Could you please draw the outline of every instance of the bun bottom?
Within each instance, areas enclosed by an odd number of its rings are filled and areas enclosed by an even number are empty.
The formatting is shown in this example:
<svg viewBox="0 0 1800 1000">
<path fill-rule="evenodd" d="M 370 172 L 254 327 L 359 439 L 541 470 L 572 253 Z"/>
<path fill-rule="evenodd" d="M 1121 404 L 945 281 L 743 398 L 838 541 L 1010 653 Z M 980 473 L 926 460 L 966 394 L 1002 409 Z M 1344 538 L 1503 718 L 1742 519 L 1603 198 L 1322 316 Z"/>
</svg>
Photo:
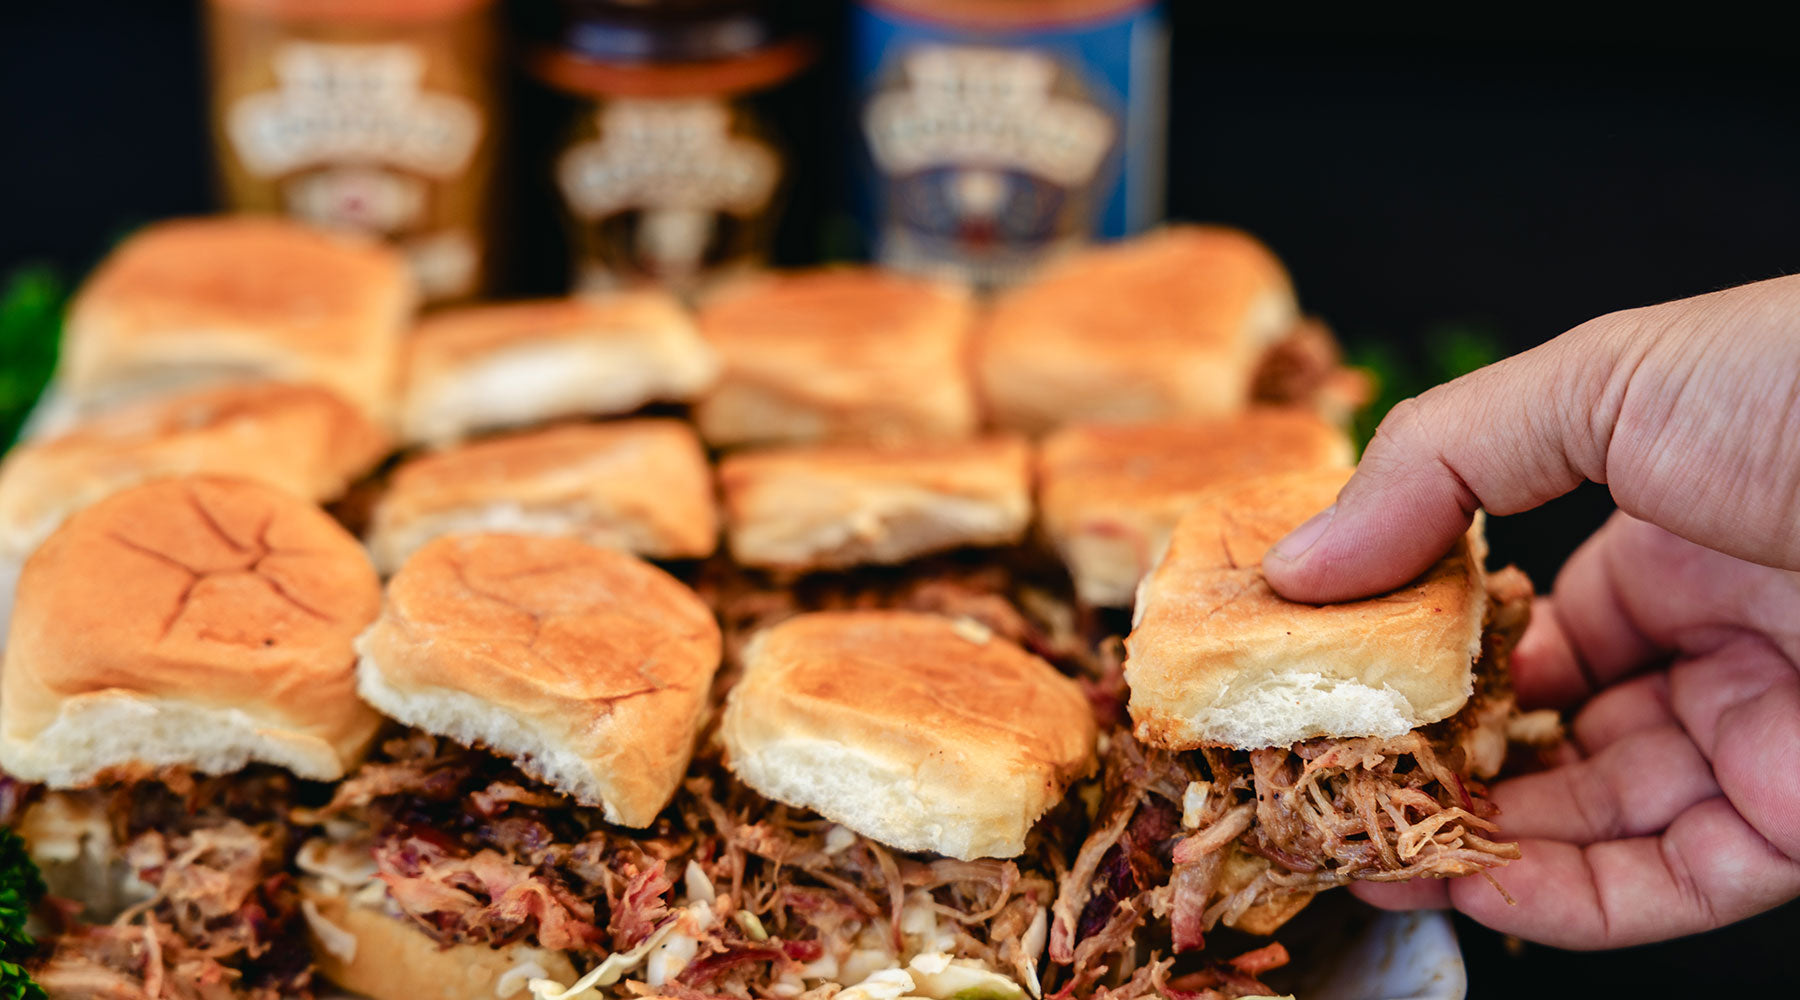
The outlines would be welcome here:
<svg viewBox="0 0 1800 1000">
<path fill-rule="evenodd" d="M 314 884 L 302 888 L 310 939 L 319 975 L 337 986 L 372 1000 L 530 1000 L 529 979 L 542 977 L 568 984 L 578 978 L 575 969 L 564 954 L 518 943 L 499 949 L 470 944 L 442 947 L 412 924 L 378 909 L 353 903 L 343 893 L 326 893 Z M 342 940 L 354 940 L 354 947 L 346 950 Z"/>
</svg>

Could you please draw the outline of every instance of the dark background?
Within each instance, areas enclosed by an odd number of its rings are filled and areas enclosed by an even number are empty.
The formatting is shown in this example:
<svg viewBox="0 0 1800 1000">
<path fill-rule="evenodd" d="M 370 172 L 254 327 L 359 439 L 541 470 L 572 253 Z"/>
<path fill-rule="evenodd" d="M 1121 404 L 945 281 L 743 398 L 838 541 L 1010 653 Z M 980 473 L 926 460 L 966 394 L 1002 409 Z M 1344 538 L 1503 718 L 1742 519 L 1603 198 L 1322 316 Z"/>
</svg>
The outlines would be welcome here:
<svg viewBox="0 0 1800 1000">
<path fill-rule="evenodd" d="M 1282 6 L 1263 16 L 1225 16 L 1179 1 L 1173 14 L 1169 187 L 1171 217 L 1235 223 L 1261 235 L 1289 262 L 1306 308 L 1327 318 L 1362 357 L 1384 356 L 1399 383 L 1431 375 L 1436 344 L 1472 336 L 1508 352 L 1525 349 L 1597 314 L 1800 270 L 1800 72 L 1774 31 L 1730 22 L 1537 23 L 1431 27 L 1297 19 Z M 44 261 L 76 280 L 116 236 L 140 221 L 213 208 L 197 5 L 189 0 L 93 0 L 13 6 L 0 30 L 0 269 Z M 1788 908 L 1710 935 L 1653 947 L 1586 955 L 1513 944 L 1463 921 L 1473 996 L 1728 992 L 1800 983 L 1800 909 Z M 843 19 L 835 4 L 801 5 L 826 43 L 820 64 L 773 99 L 798 175 L 779 249 L 785 264 L 850 253 L 855 241 L 842 219 L 843 73 L 830 41 Z M 513 73 L 509 292 L 554 292 L 563 282 L 562 240 L 546 197 L 548 152 L 561 114 L 554 98 Z M 1562 560 L 1611 510 L 1605 489 L 1596 485 L 1532 513 L 1492 522 L 1495 557 L 1521 563 L 1546 590 Z"/>
</svg>

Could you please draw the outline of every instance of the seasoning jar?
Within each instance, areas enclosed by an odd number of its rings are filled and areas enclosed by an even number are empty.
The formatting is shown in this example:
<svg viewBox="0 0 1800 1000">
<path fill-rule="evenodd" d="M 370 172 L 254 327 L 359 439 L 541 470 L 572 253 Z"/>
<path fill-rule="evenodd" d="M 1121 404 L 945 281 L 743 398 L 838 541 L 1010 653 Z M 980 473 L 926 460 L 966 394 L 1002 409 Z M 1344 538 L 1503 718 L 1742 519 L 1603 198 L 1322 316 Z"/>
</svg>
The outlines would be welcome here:
<svg viewBox="0 0 1800 1000">
<path fill-rule="evenodd" d="M 588 292 L 650 281 L 687 295 L 730 273 L 757 266 L 767 259 L 788 166 L 759 98 L 806 67 L 812 50 L 804 39 L 786 36 L 752 3 L 710 0 L 648 4 L 619 0 L 567 0 L 555 39 L 531 54 L 531 71 L 544 83 L 570 97 L 570 123 L 553 158 L 554 181 L 570 239 L 575 289 Z"/>
<path fill-rule="evenodd" d="M 861 226 L 875 260 L 893 268 L 956 277 L 985 287 L 1018 282 L 1049 258 L 1094 238 L 1115 238 L 1143 230 L 1162 219 L 1167 112 L 1167 23 L 1154 0 L 859 0 L 852 14 L 850 65 L 861 141 L 857 185 Z"/>
<path fill-rule="evenodd" d="M 392 241 L 406 254 L 427 301 L 439 302 L 475 296 L 486 287 L 492 267 L 492 202 L 495 153 L 497 40 L 492 0 L 208 0 L 214 138 L 227 202 L 234 210 L 282 213 L 311 223 L 374 233 Z"/>
</svg>

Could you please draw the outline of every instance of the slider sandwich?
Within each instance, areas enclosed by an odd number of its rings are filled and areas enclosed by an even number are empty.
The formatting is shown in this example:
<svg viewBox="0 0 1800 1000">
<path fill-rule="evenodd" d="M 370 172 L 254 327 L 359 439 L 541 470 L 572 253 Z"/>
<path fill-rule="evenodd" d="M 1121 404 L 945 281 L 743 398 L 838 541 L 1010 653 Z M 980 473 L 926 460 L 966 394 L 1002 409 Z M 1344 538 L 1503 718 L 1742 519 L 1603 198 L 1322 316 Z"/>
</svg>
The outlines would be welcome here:
<svg viewBox="0 0 1800 1000">
<path fill-rule="evenodd" d="M 400 338 L 415 306 L 416 289 L 400 254 L 377 242 L 268 217 L 239 215 L 167 221 L 148 226 L 124 241 L 104 260 L 75 296 L 68 314 L 57 384 L 78 412 L 90 413 L 127 400 L 217 382 L 264 378 L 324 385 L 378 420 L 388 417 Z"/>
<path fill-rule="evenodd" d="M 524 426 L 572 416 L 629 413 L 655 401 L 687 402 L 709 387 L 718 375 L 719 362 L 682 305 L 665 291 L 644 290 L 595 296 L 474 306 L 436 312 L 422 320 L 405 340 L 402 355 L 401 436 L 408 442 L 442 446 L 478 432 Z"/>
<path fill-rule="evenodd" d="M 644 418 L 618 422 L 570 424 L 494 437 L 415 457 L 399 465 L 373 512 L 367 540 L 376 565 L 385 574 L 394 573 L 409 556 L 437 536 L 461 532 L 507 532 L 538 535 L 563 535 L 657 559 L 690 559 L 711 555 L 717 544 L 718 518 L 710 468 L 700 443 L 688 424 L 669 418 Z"/>
<path fill-rule="evenodd" d="M 1223 417 L 1240 411 L 1248 404 L 1261 358 L 1301 320 L 1292 285 L 1282 264 L 1269 249 L 1244 232 L 1212 226 L 1171 226 L 1131 240 L 1081 250 L 1047 267 L 1040 277 L 999 295 L 978 329 L 975 344 L 977 378 L 991 423 L 1037 436 L 1068 422 L 1136 421 L 1178 417 Z"/>
<path fill-rule="evenodd" d="M 961 548 L 1013 545 L 1022 540 L 1031 520 L 1030 447 L 1020 438 L 997 437 L 892 447 L 807 446 L 735 453 L 721 461 L 719 473 L 733 558 L 739 565 L 791 572 L 898 563 L 932 553 Z"/>
<path fill-rule="evenodd" d="M 1209 489 L 1238 478 L 1268 473 L 1349 467 L 1355 459 L 1351 442 L 1343 430 L 1302 409 L 1254 408 L 1242 414 L 1216 419 L 1178 419 L 1117 424 L 1099 423 L 1068 425 L 1044 438 L 1037 452 L 1038 496 L 1044 530 L 1070 572 L 1079 599 L 1089 606 L 1130 608 L 1140 582 L 1162 551 L 1183 511 Z"/>
<path fill-rule="evenodd" d="M 1272 593 L 1259 568 L 1267 548 L 1335 498 L 1349 471 L 1303 472 L 1241 480 L 1208 493 L 1183 516 L 1161 561 L 1142 585 L 1124 664 L 1132 726 L 1111 733 L 1102 805 L 1092 833 L 1063 882 L 1050 940 L 1052 959 L 1079 965 L 1086 950 L 1107 948 L 1130 936 L 1157 940 L 1166 933 L 1175 952 L 1201 948 L 1207 932 L 1220 923 L 1257 933 L 1271 933 L 1321 890 L 1356 880 L 1391 881 L 1484 873 L 1519 856 L 1515 845 L 1494 841 L 1493 808 L 1481 783 L 1501 767 L 1510 734 L 1523 735 L 1508 679 L 1508 657 L 1529 616 L 1530 584 L 1514 569 L 1486 575 L 1479 524 L 1419 580 L 1379 598 L 1324 607 L 1290 603 Z"/>
<path fill-rule="evenodd" d="M 311 975 L 296 884 L 284 872 L 298 842 L 286 815 L 311 781 L 334 781 L 361 759 L 380 720 L 355 694 L 353 639 L 379 610 L 379 582 L 356 541 L 313 504 L 248 480 L 194 477 L 159 480 L 115 494 L 73 515 L 26 561 L 0 682 L 0 767 L 6 772 L 5 823 L 21 833 L 53 892 L 88 904 L 80 920 L 56 907 L 45 907 L 47 956 L 29 970 L 52 996 L 222 998 L 291 996 L 306 991 Z"/>
<path fill-rule="evenodd" d="M 700 305 L 699 328 L 723 360 L 723 376 L 694 412 L 703 437 L 714 447 L 790 443 L 886 443 L 966 437 L 975 432 L 979 417 L 966 357 L 974 302 L 964 287 L 865 268 L 844 267 L 812 271 L 767 274 L 718 289 Z"/>
<path fill-rule="evenodd" d="M 320 387 L 274 382 L 252 382 L 195 389 L 132 404 L 83 420 L 61 434 L 16 446 L 0 464 L 0 622 L 11 605 L 12 584 L 25 557 L 73 512 L 117 490 L 157 478 L 184 475 L 228 475 L 258 480 L 307 500 L 326 501 L 342 495 L 351 482 L 374 467 L 389 450 L 386 433 L 334 393 Z"/>
<path fill-rule="evenodd" d="M 1039 659 L 970 620 L 900 611 L 806 613 L 755 636 L 745 654 L 744 675 L 730 693 L 719 730 L 730 772 L 773 802 L 758 825 L 774 838 L 751 849 L 794 873 L 773 895 L 805 922 L 822 951 L 792 986 L 810 989 L 834 981 L 858 996 L 1038 997 L 1057 988 L 1040 970 L 1056 873 L 1062 869 L 1078 807 L 1062 801 L 1066 789 L 1093 769 L 1094 718 L 1079 686 Z"/>
<path fill-rule="evenodd" d="M 576 970 L 637 968 L 680 927 L 696 932 L 705 915 L 699 888 L 690 893 L 693 913 L 671 909 L 670 885 L 699 885 L 685 870 L 694 842 L 658 817 L 681 783 L 706 707 L 707 692 L 721 652 L 718 630 L 704 604 L 672 577 L 635 557 L 566 538 L 490 534 L 441 537 L 416 552 L 390 582 L 379 621 L 360 638 L 359 690 L 370 703 L 405 726 L 314 815 L 320 831 L 299 853 L 321 971 L 333 982 L 376 1000 L 418 996 L 501 998 L 524 996 L 532 979 L 573 982 Z"/>
</svg>

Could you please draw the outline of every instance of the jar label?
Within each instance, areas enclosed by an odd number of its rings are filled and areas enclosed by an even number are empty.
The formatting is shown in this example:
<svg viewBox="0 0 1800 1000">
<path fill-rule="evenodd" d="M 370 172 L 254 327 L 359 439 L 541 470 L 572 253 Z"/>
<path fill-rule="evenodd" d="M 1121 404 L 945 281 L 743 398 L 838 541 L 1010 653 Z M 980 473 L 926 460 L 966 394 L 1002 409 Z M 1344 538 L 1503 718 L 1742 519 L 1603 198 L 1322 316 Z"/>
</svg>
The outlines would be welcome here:
<svg viewBox="0 0 1800 1000">
<path fill-rule="evenodd" d="M 680 288 L 699 276 L 718 245 L 716 229 L 722 216 L 743 219 L 759 216 L 767 208 L 780 176 L 781 163 L 773 148 L 759 139 L 732 131 L 733 111 L 726 102 L 713 99 L 619 99 L 603 101 L 593 115 L 598 137 L 571 145 L 557 161 L 557 181 L 571 215 L 592 226 L 630 214 L 635 219 L 624 246 L 613 240 L 595 252 L 607 258 L 584 263 L 582 284 L 589 286 L 606 282 L 605 274 L 655 276 Z"/>
<path fill-rule="evenodd" d="M 951 18 L 908 14 L 904 6 L 866 2 L 854 14 L 852 55 L 865 156 L 860 165 L 860 213 L 876 259 L 889 266 L 998 286 L 1020 280 L 1050 255 L 1098 235 L 1117 236 L 1144 229 L 1160 216 L 1166 31 L 1159 10 L 1148 2 L 1112 15 L 1060 23 L 958 24 Z"/>
<path fill-rule="evenodd" d="M 245 95 L 228 108 L 226 128 L 235 150 L 250 173 L 268 178 L 322 165 L 354 161 L 378 163 L 438 178 L 449 178 L 464 170 L 481 137 L 481 113 L 471 101 L 422 89 L 425 56 L 409 45 L 290 42 L 279 47 L 271 57 L 277 88 Z"/>
<path fill-rule="evenodd" d="M 277 46 L 270 57 L 277 87 L 246 94 L 226 107 L 224 129 L 247 175 L 274 183 L 284 211 L 303 221 L 382 235 L 395 241 L 407 258 L 427 301 L 467 295 L 476 288 L 482 265 L 475 231 L 456 221 L 442 193 L 468 169 L 482 139 L 483 119 L 479 106 L 468 98 L 425 90 L 426 55 L 414 46 L 396 43 L 357 44 L 289 40 Z"/>
</svg>

